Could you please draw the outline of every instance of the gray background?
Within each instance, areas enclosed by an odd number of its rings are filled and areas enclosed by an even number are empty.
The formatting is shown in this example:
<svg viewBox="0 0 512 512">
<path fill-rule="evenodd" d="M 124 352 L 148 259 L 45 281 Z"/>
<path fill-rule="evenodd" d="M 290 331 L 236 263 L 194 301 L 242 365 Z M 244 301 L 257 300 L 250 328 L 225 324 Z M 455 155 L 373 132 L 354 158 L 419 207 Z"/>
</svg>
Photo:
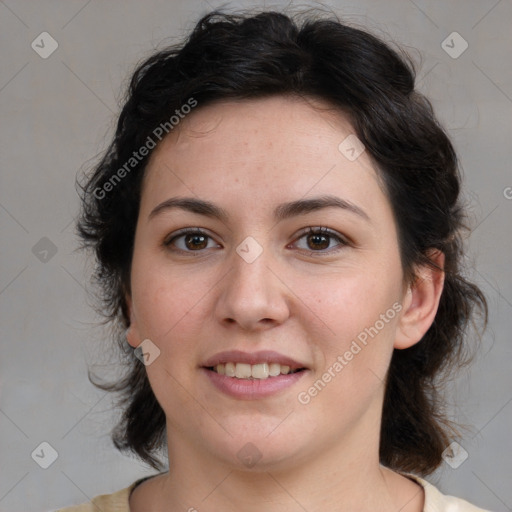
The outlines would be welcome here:
<svg viewBox="0 0 512 512">
<path fill-rule="evenodd" d="M 116 452 L 107 436 L 113 420 L 110 396 L 90 386 L 86 374 L 87 363 L 99 362 L 115 371 L 115 365 L 109 363 L 106 336 L 97 323 L 85 291 L 91 260 L 78 252 L 73 223 L 78 205 L 74 182 L 77 171 L 87 169 L 112 135 L 122 87 L 136 62 L 150 54 L 155 46 L 178 41 L 208 9 L 222 5 L 212 0 L 183 2 L 171 1 L 28 1 L 0 0 L 1 73 L 0 77 L 1 149 L 0 227 L 2 232 L 0 286 L 2 353 L 0 360 L 0 511 L 36 512 L 81 502 L 101 493 L 112 492 L 153 471 Z M 472 278 L 485 289 L 490 303 L 490 326 L 484 336 L 475 364 L 458 378 L 450 391 L 452 415 L 472 428 L 461 443 L 470 456 L 456 470 L 444 463 L 429 480 L 443 490 L 495 511 L 512 510 L 511 420 L 512 416 L 511 351 L 512 282 L 510 273 L 512 196 L 511 151 L 512 98 L 511 41 L 512 9 L 511 0 L 433 1 L 424 0 L 352 1 L 339 0 L 329 4 L 343 17 L 410 48 L 419 67 L 418 85 L 431 99 L 459 152 L 465 179 L 464 193 L 471 206 L 471 232 L 468 241 Z M 49 442 L 59 456 L 47 470 L 40 467 L 30 455 L 43 442 Z M 59 43 L 56 51 L 44 60 L 30 45 L 45 30 Z M 470 46 L 457 58 L 452 58 L 441 44 L 455 30 Z M 226 3 L 227 8 L 264 7 L 264 3 Z M 449 41 L 454 50 L 461 50 L 461 40 Z"/>
</svg>

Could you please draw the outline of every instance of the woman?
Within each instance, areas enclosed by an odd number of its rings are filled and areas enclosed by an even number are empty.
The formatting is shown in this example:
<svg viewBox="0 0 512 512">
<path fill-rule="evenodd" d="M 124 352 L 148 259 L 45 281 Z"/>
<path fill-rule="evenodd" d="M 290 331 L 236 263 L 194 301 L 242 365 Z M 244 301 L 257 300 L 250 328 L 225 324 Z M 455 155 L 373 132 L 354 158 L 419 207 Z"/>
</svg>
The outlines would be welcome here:
<svg viewBox="0 0 512 512">
<path fill-rule="evenodd" d="M 236 511 L 355 510 L 361 511 L 482 510 L 461 499 L 445 496 L 423 479 L 441 464 L 443 454 L 458 433 L 440 414 L 440 378 L 463 360 L 467 325 L 479 311 L 486 320 L 487 302 L 479 289 L 461 276 L 463 211 L 459 202 L 460 180 L 454 148 L 436 120 L 428 101 L 414 89 L 414 73 L 409 62 L 372 35 L 332 19 L 308 18 L 302 25 L 276 11 L 240 17 L 214 12 L 201 19 L 184 45 L 157 53 L 137 68 L 110 147 L 83 189 L 83 212 L 78 226 L 85 245 L 94 248 L 98 261 L 96 276 L 103 292 L 103 312 L 122 329 L 129 369 L 123 381 L 102 388 L 121 391 L 126 412 L 113 437 L 118 448 L 131 451 L 160 471 L 159 450 L 168 450 L 169 469 L 114 493 L 95 498 L 93 503 L 63 510 L 170 511 Z"/>
</svg>

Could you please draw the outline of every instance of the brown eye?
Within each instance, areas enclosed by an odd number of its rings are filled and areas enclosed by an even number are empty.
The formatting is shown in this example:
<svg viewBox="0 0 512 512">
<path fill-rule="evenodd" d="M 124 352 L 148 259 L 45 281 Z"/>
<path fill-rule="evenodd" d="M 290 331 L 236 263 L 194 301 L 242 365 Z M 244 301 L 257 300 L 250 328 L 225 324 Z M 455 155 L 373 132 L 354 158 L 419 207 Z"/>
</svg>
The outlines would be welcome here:
<svg viewBox="0 0 512 512">
<path fill-rule="evenodd" d="M 320 249 L 320 250 L 328 248 L 330 244 L 329 243 L 329 239 L 330 237 L 323 234 L 310 234 L 306 236 L 309 244 L 312 249 Z"/>
<path fill-rule="evenodd" d="M 306 247 L 298 247 L 311 253 L 331 253 L 340 250 L 343 246 L 348 245 L 347 241 L 339 235 L 332 231 L 326 228 L 312 228 L 310 227 L 298 240 L 306 239 Z M 334 241 L 338 243 L 334 245 L 330 245 Z M 330 246 L 332 250 L 327 250 Z"/>
<path fill-rule="evenodd" d="M 207 237 L 201 234 L 191 234 L 189 235 L 185 235 L 184 242 L 186 247 L 190 249 L 201 249 L 207 247 Z"/>
<path fill-rule="evenodd" d="M 208 241 L 212 239 L 209 235 L 200 230 L 194 229 L 196 230 L 182 230 L 164 242 L 164 245 L 174 250 L 185 252 L 199 252 L 204 249 L 208 249 Z"/>
</svg>

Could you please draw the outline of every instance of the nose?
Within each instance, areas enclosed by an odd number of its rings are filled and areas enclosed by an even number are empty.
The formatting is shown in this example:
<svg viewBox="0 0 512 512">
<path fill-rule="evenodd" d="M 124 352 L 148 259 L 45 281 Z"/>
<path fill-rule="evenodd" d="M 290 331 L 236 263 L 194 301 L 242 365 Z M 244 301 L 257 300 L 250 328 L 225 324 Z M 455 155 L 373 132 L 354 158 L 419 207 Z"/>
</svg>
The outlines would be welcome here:
<svg viewBox="0 0 512 512">
<path fill-rule="evenodd" d="M 264 250 L 252 263 L 247 261 L 237 253 L 233 253 L 230 263 L 230 270 L 220 282 L 221 290 L 217 303 L 216 313 L 221 322 L 227 325 L 237 324 L 241 328 L 245 330 L 262 330 L 282 324 L 290 315 L 289 309 L 291 293 L 279 271 L 278 266 L 271 257 L 268 250 Z"/>
</svg>

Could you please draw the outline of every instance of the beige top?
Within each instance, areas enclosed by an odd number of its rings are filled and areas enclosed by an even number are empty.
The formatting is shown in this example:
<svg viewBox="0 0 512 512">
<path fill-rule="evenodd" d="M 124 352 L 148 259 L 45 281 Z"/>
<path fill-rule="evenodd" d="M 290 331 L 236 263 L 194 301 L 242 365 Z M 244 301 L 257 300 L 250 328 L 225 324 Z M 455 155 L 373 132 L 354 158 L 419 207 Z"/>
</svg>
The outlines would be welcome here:
<svg viewBox="0 0 512 512">
<path fill-rule="evenodd" d="M 406 475 L 424 487 L 425 497 L 424 512 L 491 512 L 487 510 L 479 508 L 462 499 L 451 496 L 444 495 L 434 486 L 425 480 L 415 475 L 408 474 Z M 103 512 L 130 512 L 129 499 L 131 491 L 138 485 L 151 477 L 146 477 L 135 482 L 128 487 L 111 494 L 100 495 L 94 498 L 90 503 L 81 505 L 63 508 L 55 512 L 96 512 L 100 510 Z"/>
</svg>

